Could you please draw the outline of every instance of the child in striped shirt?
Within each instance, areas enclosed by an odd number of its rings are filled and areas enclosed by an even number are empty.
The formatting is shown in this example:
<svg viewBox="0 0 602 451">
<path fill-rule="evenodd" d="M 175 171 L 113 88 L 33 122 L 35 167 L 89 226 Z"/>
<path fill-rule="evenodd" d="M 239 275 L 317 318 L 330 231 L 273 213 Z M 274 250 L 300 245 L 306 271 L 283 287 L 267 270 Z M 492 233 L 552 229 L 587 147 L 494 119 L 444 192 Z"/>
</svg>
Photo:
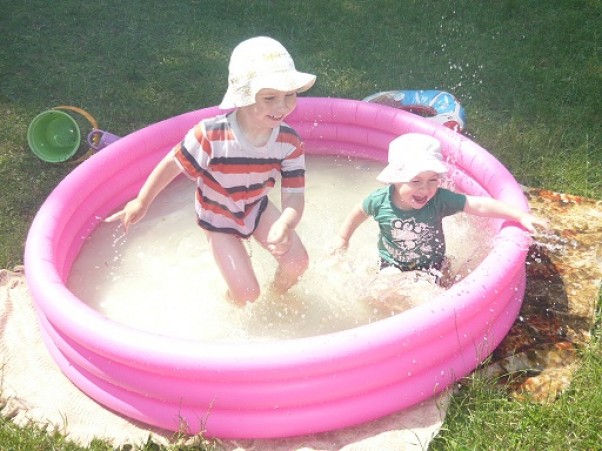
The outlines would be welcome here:
<svg viewBox="0 0 602 451">
<path fill-rule="evenodd" d="M 259 284 L 243 240 L 252 236 L 275 257 L 278 264 L 273 283 L 274 292 L 284 293 L 297 282 L 308 266 L 308 254 L 295 230 L 304 210 L 305 164 L 303 143 L 297 133 L 283 121 L 295 108 L 297 94 L 311 89 L 317 77 L 296 70 L 290 54 L 278 41 L 267 37 L 255 37 L 242 42 L 234 50 L 230 58 L 228 88 L 219 108 L 234 110 L 202 121 L 190 130 L 181 142 L 168 153 L 151 173 L 137 196 L 120 211 L 107 218 L 108 222 L 120 220 L 126 230 L 141 219 L 158 193 L 182 172 L 196 182 L 195 208 L 199 225 L 204 231 L 216 263 L 228 287 L 227 298 L 239 304 L 255 301 L 260 294 Z M 281 180 L 281 210 L 268 199 L 268 192 L 274 187 L 278 176 Z"/>
</svg>

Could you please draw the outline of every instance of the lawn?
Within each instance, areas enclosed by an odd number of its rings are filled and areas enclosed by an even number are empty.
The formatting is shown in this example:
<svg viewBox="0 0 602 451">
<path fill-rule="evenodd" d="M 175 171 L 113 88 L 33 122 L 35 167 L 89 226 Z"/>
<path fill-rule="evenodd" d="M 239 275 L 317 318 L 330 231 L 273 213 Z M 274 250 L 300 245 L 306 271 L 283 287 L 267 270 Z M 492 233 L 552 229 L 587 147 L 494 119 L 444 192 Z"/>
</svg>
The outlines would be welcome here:
<svg viewBox="0 0 602 451">
<path fill-rule="evenodd" d="M 45 197 L 75 165 L 43 163 L 29 151 L 26 138 L 28 124 L 38 113 L 61 104 L 82 107 L 95 117 L 101 128 L 122 136 L 163 118 L 219 103 L 226 89 L 228 56 L 237 42 L 255 35 L 269 35 L 281 41 L 291 52 L 299 69 L 317 74 L 318 80 L 309 95 L 358 99 L 379 91 L 399 89 L 440 89 L 457 95 L 468 113 L 468 135 L 496 156 L 523 184 L 602 200 L 602 117 L 601 0 L 515 1 L 417 0 L 355 0 L 290 2 L 269 0 L 212 2 L 207 0 L 78 2 L 73 0 L 0 0 L 0 268 L 11 268 L 22 263 L 23 248 L 29 224 Z M 431 446 L 435 449 L 596 449 L 601 441 L 596 421 L 602 408 L 601 387 L 600 330 L 595 330 L 593 348 L 584 351 L 584 364 L 570 390 L 550 407 L 510 401 L 488 381 L 473 378 L 453 401 L 444 430 Z M 61 439 L 15 428 L 4 420 L 0 425 L 0 449 L 79 449 Z M 83 133 L 90 129 L 85 120 L 77 117 Z"/>
</svg>

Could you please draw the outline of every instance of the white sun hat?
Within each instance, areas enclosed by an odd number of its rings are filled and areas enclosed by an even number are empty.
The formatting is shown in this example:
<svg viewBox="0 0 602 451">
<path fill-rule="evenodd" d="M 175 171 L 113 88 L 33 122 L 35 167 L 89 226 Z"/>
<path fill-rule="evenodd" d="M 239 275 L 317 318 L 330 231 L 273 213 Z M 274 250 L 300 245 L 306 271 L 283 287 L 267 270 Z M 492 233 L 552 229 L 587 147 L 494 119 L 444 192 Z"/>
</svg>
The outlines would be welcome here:
<svg viewBox="0 0 602 451">
<path fill-rule="evenodd" d="M 269 37 L 260 36 L 246 40 L 237 45 L 233 51 L 230 59 L 229 68 L 228 88 L 219 108 L 226 109 L 250 105 L 256 102 L 255 96 L 260 89 L 268 88 L 286 92 L 295 91 L 300 93 L 310 89 L 315 82 L 317 76 L 297 71 L 293 59 L 281 43 Z"/>
<path fill-rule="evenodd" d="M 439 140 L 431 136 L 419 133 L 407 133 L 396 138 L 389 144 L 388 157 L 388 164 L 382 172 L 377 176 L 377 180 L 384 183 L 392 183 L 409 182 L 418 174 L 425 171 L 432 171 L 440 174 L 444 174 L 448 172 L 448 167 L 442 162 L 441 146 Z"/>
</svg>

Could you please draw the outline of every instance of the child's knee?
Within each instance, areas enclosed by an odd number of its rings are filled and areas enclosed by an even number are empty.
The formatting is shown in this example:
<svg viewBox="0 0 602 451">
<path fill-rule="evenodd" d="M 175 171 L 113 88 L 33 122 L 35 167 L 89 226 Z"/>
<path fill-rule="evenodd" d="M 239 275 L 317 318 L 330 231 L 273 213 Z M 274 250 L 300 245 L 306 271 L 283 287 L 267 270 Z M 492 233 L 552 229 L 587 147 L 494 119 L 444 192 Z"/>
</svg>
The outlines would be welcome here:
<svg viewBox="0 0 602 451">
<path fill-rule="evenodd" d="M 287 269 L 290 273 L 293 273 L 299 277 L 308 269 L 309 265 L 309 257 L 306 251 L 302 252 L 299 252 L 290 262 Z"/>
</svg>

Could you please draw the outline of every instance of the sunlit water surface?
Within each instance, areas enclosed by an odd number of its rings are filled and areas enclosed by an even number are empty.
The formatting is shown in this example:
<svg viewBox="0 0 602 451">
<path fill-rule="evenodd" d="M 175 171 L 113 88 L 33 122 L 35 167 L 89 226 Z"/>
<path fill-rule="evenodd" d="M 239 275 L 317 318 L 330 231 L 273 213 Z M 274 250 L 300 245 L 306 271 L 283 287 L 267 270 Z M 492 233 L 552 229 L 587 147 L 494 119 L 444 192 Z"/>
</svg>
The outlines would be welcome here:
<svg viewBox="0 0 602 451">
<path fill-rule="evenodd" d="M 142 330 L 173 337 L 229 342 L 278 340 L 319 335 L 351 328 L 379 320 L 401 310 L 367 301 L 377 273 L 376 223 L 370 219 L 357 230 L 345 257 L 332 257 L 329 252 L 341 222 L 353 206 L 379 185 L 374 179 L 384 164 L 376 162 L 335 157 L 309 155 L 307 161 L 306 204 L 304 216 L 297 229 L 310 254 L 310 267 L 299 283 L 283 297 L 263 295 L 255 302 L 244 307 L 237 306 L 223 299 L 226 287 L 215 265 L 202 231 L 196 224 L 193 205 L 194 184 L 183 177 L 177 179 L 159 195 L 142 221 L 131 228 L 125 237 L 121 225 L 102 223 L 88 239 L 73 266 L 68 283 L 69 288 L 86 304 L 115 321 Z M 477 265 L 488 251 L 487 222 L 460 214 L 444 220 L 448 250 L 455 272 L 465 274 Z M 274 259 L 253 240 L 248 240 L 247 247 L 252 256 L 257 275 L 265 293 L 276 267 Z M 399 290 L 424 302 L 435 298 L 439 288 L 406 278 L 396 281 Z M 278 205 L 279 189 L 275 188 L 271 197 Z"/>
</svg>

